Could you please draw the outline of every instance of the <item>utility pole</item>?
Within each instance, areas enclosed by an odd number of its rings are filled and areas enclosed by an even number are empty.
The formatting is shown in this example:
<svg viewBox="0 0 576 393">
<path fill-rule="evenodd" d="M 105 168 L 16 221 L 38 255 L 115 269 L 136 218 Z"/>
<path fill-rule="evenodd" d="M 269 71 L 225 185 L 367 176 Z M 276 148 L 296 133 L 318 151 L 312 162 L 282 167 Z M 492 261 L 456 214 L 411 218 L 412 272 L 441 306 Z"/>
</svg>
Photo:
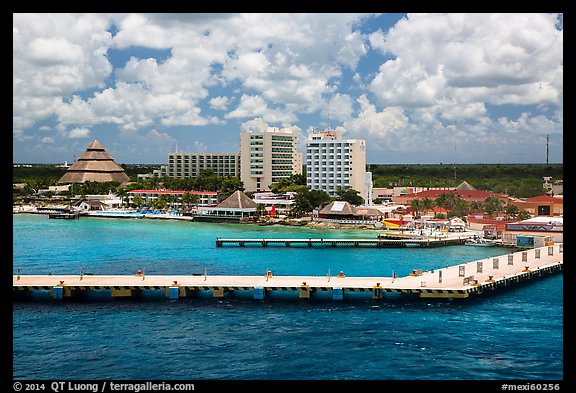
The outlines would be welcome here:
<svg viewBox="0 0 576 393">
<path fill-rule="evenodd" d="M 455 181 L 457 179 L 456 168 L 457 155 L 456 144 L 456 140 L 454 143 L 455 156 L 454 163 L 454 177 Z"/>
<path fill-rule="evenodd" d="M 331 100 L 329 96 L 328 101 L 328 131 L 331 131 L 330 112 L 330 102 Z"/>
<path fill-rule="evenodd" d="M 549 134 L 547 134 L 546 139 L 546 164 L 550 163 L 549 162 Z"/>
</svg>

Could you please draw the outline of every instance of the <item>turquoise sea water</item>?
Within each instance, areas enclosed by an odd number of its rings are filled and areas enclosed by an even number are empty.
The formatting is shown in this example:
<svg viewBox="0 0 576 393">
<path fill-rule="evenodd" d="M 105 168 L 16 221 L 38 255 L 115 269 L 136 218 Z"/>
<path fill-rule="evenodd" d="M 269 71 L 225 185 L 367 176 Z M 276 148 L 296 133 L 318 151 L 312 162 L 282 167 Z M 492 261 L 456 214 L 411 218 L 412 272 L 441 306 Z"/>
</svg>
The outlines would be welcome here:
<svg viewBox="0 0 576 393">
<path fill-rule="evenodd" d="M 323 296 L 300 302 L 296 293 L 274 294 L 264 301 L 255 301 L 248 295 L 217 300 L 206 296 L 175 301 L 152 295 L 139 300 L 117 301 L 100 295 L 92 299 L 60 302 L 38 297 L 13 302 L 13 379 L 159 379 L 298 380 L 492 380 L 509 379 L 558 380 L 563 378 L 563 274 L 558 274 L 476 298 L 455 300 L 408 300 L 396 295 L 377 302 L 366 296 L 350 296 L 340 303 Z M 428 249 L 412 248 L 394 249 L 291 247 L 215 247 L 216 237 L 320 238 L 375 237 L 375 231 L 316 230 L 299 227 L 199 223 L 152 220 L 92 218 L 83 217 L 78 220 L 50 220 L 45 215 L 13 215 L 13 270 L 26 274 L 77 274 L 81 270 L 95 274 L 132 274 L 143 268 L 147 275 L 184 274 L 263 275 L 268 268 L 278 275 L 334 275 L 343 270 L 347 276 L 391 276 L 393 271 L 404 277 L 416 268 L 431 269 L 508 253 L 508 248 L 455 246 Z"/>
</svg>

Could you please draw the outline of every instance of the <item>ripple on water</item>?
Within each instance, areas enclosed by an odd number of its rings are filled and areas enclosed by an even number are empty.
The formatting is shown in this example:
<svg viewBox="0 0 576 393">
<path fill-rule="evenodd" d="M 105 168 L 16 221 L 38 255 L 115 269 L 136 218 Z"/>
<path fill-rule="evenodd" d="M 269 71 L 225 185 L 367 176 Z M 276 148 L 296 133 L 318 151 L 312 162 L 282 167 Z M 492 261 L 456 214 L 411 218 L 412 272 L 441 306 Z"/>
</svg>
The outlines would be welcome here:
<svg viewBox="0 0 576 393">
<path fill-rule="evenodd" d="M 375 302 L 360 296 L 350 296 L 340 303 L 329 298 L 300 302 L 292 295 L 273 296 L 261 302 L 252 301 L 250 295 L 218 301 L 208 296 L 169 302 L 162 296 L 138 301 L 116 302 L 104 297 L 96 301 L 58 302 L 47 300 L 14 301 L 13 306 L 13 379 L 20 379 L 222 379 L 335 379 L 396 379 L 401 380 L 424 379 L 524 379 L 528 380 L 563 379 L 563 275 L 558 274 L 488 296 L 462 301 L 408 301 L 401 297 Z M 15 215 L 13 223 L 13 266 L 22 268 L 22 274 L 79 272 L 80 267 L 95 274 L 130 274 L 143 267 L 150 274 L 251 274 L 262 274 L 268 268 L 276 274 L 300 274 L 322 276 L 342 270 L 348 275 L 369 276 L 390 276 L 393 270 L 403 276 L 415 268 L 436 268 L 448 262 L 458 263 L 506 253 L 509 249 L 479 248 L 458 246 L 430 249 L 318 249 L 275 247 L 263 248 L 215 247 L 215 237 L 313 237 L 366 236 L 367 232 L 318 231 L 305 228 L 268 227 L 112 219 L 49 220 L 41 216 Z"/>
</svg>

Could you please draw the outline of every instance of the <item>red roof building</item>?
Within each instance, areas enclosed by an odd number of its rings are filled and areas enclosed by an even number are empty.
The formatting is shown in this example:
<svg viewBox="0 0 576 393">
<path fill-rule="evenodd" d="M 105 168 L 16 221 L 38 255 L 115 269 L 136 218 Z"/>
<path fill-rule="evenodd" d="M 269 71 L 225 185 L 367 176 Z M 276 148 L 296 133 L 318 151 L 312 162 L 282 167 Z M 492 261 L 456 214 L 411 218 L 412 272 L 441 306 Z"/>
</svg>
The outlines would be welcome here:
<svg viewBox="0 0 576 393">
<path fill-rule="evenodd" d="M 454 189 L 450 190 L 429 190 L 392 197 L 392 199 L 395 203 L 409 205 L 413 199 L 422 199 L 427 198 L 435 201 L 440 195 L 448 193 L 456 193 L 457 196 L 467 202 L 479 202 L 483 203 L 488 197 L 496 197 L 508 202 L 508 196 L 490 191 L 478 190 L 463 190 Z"/>
<path fill-rule="evenodd" d="M 559 216 L 563 215 L 563 197 L 556 197 L 545 195 L 538 196 L 519 200 L 510 201 L 510 203 L 518 207 L 519 210 L 528 212 L 533 216 Z"/>
</svg>

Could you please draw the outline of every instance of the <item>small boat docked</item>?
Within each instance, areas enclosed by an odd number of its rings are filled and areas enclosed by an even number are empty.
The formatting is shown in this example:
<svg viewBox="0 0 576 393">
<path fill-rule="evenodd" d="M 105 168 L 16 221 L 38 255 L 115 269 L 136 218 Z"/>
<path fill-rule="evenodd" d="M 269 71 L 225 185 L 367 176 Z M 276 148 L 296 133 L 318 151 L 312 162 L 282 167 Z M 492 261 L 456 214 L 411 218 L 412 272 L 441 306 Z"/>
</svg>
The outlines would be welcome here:
<svg viewBox="0 0 576 393">
<path fill-rule="evenodd" d="M 495 246 L 495 244 L 493 241 L 479 237 L 474 237 L 476 238 L 470 239 L 471 240 L 465 242 L 465 245 L 474 246 L 485 246 L 483 247 L 490 246 Z"/>
</svg>

